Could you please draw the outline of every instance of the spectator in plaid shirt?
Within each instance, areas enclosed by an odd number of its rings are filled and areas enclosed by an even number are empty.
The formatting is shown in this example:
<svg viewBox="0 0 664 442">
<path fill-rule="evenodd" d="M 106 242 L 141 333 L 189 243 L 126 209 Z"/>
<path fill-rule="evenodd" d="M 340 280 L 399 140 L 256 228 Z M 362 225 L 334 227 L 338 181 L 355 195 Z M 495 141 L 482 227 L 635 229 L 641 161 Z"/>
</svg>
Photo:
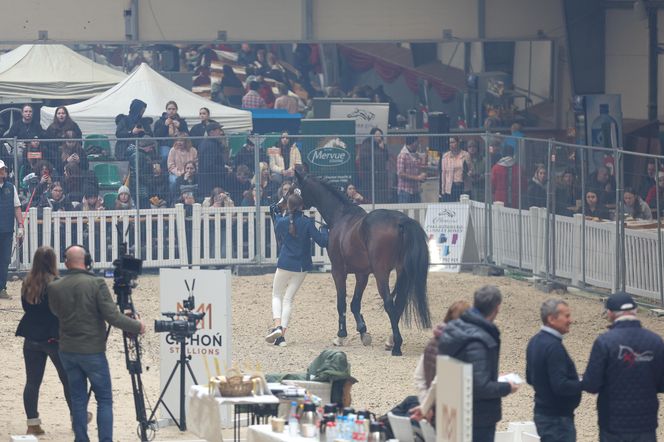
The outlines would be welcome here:
<svg viewBox="0 0 664 442">
<path fill-rule="evenodd" d="M 250 90 L 243 96 L 242 101 L 242 108 L 248 109 L 257 108 L 266 108 L 266 104 L 264 100 L 260 95 L 258 91 L 260 87 L 260 83 L 256 81 L 250 81 L 249 86 Z"/>
<path fill-rule="evenodd" d="M 400 152 L 397 158 L 397 171 L 398 181 L 397 185 L 398 199 L 398 203 L 414 203 L 421 202 L 421 184 L 426 178 L 426 174 L 423 170 L 425 163 L 425 158 L 424 154 L 418 152 L 419 144 L 418 138 L 414 136 L 407 136 L 405 145 Z"/>
</svg>

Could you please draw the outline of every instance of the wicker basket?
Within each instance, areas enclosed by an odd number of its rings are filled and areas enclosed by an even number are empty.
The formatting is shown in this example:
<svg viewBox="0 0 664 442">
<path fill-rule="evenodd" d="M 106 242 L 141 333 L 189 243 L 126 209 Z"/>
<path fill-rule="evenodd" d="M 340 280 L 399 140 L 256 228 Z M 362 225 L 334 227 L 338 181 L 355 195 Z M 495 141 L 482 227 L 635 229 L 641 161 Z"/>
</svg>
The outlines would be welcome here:
<svg viewBox="0 0 664 442">
<path fill-rule="evenodd" d="M 218 386 L 221 396 L 226 397 L 232 397 L 251 396 L 254 387 L 254 383 L 252 379 L 245 379 L 243 375 L 238 375 L 227 378 L 225 381 L 218 382 Z"/>
</svg>

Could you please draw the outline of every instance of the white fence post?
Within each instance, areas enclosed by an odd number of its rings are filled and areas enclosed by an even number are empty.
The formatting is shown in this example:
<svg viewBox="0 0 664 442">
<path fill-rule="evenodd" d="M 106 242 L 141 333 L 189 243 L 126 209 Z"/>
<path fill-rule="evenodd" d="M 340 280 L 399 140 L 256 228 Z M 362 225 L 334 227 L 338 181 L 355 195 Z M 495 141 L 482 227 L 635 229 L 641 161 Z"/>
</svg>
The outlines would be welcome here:
<svg viewBox="0 0 664 442">
<path fill-rule="evenodd" d="M 490 232 L 493 238 L 493 256 L 494 264 L 499 266 L 503 265 L 503 259 L 505 235 L 501 234 L 503 230 L 503 214 L 504 202 L 494 202 L 491 213 L 492 219 L 492 231 Z"/>
<path fill-rule="evenodd" d="M 179 252 L 179 261 L 181 266 L 189 266 L 187 247 L 187 242 L 185 222 L 185 213 L 183 204 L 179 203 L 175 205 L 176 211 L 177 240 Z"/>
<path fill-rule="evenodd" d="M 573 242 L 570 246 L 572 247 L 573 264 L 572 269 L 572 275 L 571 279 L 572 285 L 578 286 L 582 279 L 584 251 L 582 249 L 583 221 L 582 223 L 583 214 L 574 214 L 573 219 L 574 219 Z"/>
<path fill-rule="evenodd" d="M 193 204 L 192 217 L 192 242 L 191 249 L 192 253 L 191 262 L 192 265 L 200 265 L 201 261 L 201 204 L 197 203 Z"/>
</svg>

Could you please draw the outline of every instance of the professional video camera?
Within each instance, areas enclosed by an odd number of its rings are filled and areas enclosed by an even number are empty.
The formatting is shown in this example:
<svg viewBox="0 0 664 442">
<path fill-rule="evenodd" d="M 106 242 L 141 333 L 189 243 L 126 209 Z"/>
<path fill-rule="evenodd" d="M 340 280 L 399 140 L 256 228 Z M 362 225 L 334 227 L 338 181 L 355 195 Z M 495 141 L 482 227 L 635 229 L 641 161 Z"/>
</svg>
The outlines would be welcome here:
<svg viewBox="0 0 664 442">
<path fill-rule="evenodd" d="M 155 320 L 155 332 L 160 333 L 168 333 L 171 338 L 178 343 L 180 352 L 179 358 L 172 370 L 158 400 L 148 421 L 152 421 L 156 411 L 160 404 L 162 404 L 172 419 L 181 431 L 186 430 L 185 398 L 185 374 L 187 369 L 192 378 L 194 385 L 198 384 L 191 367 L 189 363 L 191 356 L 186 353 L 187 338 L 193 337 L 197 330 L 197 321 L 201 320 L 205 317 L 205 312 L 194 312 L 196 306 L 193 292 L 195 284 L 195 278 L 190 288 L 188 282 L 184 280 L 189 296 L 182 301 L 182 308 L 176 312 L 162 312 L 161 314 L 170 320 Z M 165 394 L 178 369 L 180 382 L 179 391 L 179 409 L 180 411 L 179 420 L 173 415 L 168 407 L 163 400 Z"/>
<path fill-rule="evenodd" d="M 141 376 L 143 370 L 141 360 L 141 347 L 137 336 L 123 331 L 123 337 L 126 365 L 131 377 L 133 395 L 138 425 L 137 434 L 142 442 L 151 440 L 157 428 L 151 416 L 148 420 L 145 404 L 145 398 Z M 136 280 L 142 271 L 142 260 L 135 258 L 127 253 L 127 242 L 122 242 L 119 247 L 119 258 L 113 261 L 113 276 L 114 280 L 113 290 L 117 297 L 117 304 L 120 311 L 136 319 L 138 315 L 132 301 L 132 289 L 136 287 Z M 119 223 L 117 227 L 120 238 L 126 238 Z"/>
<path fill-rule="evenodd" d="M 155 320 L 155 333 L 161 333 L 165 332 L 171 334 L 175 340 L 193 336 L 197 330 L 196 326 L 196 322 L 204 318 L 205 312 L 194 312 L 195 304 L 194 296 L 191 295 L 182 301 L 183 308 L 176 312 L 161 312 L 162 315 L 169 318 L 171 320 Z"/>
</svg>

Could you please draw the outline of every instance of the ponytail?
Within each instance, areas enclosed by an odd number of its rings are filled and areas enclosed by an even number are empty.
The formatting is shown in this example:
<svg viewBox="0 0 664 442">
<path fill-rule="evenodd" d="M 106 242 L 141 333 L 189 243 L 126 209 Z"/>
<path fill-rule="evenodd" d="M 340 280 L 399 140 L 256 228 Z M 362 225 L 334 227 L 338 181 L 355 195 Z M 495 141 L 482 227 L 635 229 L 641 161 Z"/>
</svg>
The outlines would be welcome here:
<svg viewBox="0 0 664 442">
<path fill-rule="evenodd" d="M 289 227 L 288 229 L 289 233 L 292 237 L 296 237 L 297 233 L 297 230 L 294 221 L 293 213 L 291 212 L 289 215 Z"/>
<path fill-rule="evenodd" d="M 295 212 L 302 210 L 303 206 L 303 201 L 300 195 L 294 193 L 289 196 L 287 202 L 289 213 L 289 234 L 294 237 L 297 235 L 297 231 L 294 220 L 294 216 Z"/>
</svg>

